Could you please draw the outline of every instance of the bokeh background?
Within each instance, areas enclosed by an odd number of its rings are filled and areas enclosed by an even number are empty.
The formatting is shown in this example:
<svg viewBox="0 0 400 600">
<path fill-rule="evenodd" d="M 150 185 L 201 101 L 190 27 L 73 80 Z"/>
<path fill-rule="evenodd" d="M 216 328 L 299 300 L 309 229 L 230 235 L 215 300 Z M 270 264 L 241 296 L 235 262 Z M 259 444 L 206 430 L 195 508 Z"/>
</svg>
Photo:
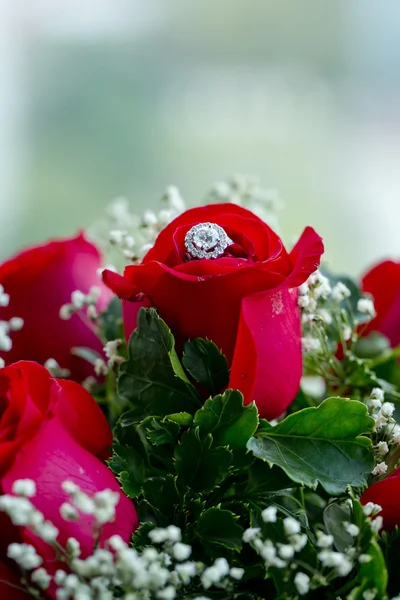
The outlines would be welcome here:
<svg viewBox="0 0 400 600">
<path fill-rule="evenodd" d="M 361 0 L 304 0 L 298 3 L 291 0 L 144 0 L 0 0 L 0 256 L 1 260 L 21 246 L 72 232 L 99 219 L 113 196 L 127 195 L 136 211 L 155 206 L 167 184 L 177 184 L 189 206 L 200 203 L 211 183 L 236 172 L 258 174 L 266 186 L 278 189 L 286 207 L 280 218 L 286 240 L 292 240 L 306 224 L 312 224 L 325 239 L 328 260 L 333 269 L 357 274 L 381 257 L 400 257 L 400 1 Z"/>
</svg>

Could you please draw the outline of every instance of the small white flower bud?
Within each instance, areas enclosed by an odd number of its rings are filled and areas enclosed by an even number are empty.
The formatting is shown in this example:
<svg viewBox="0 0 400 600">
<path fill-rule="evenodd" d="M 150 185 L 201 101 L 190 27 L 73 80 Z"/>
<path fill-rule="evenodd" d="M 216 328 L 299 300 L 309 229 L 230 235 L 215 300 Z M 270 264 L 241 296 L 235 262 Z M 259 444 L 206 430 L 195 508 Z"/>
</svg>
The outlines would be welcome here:
<svg viewBox="0 0 400 600">
<path fill-rule="evenodd" d="M 35 496 L 36 492 L 36 485 L 34 481 L 29 479 L 21 479 L 17 480 L 13 483 L 12 490 L 15 495 L 24 497 L 29 498 Z"/>
</svg>

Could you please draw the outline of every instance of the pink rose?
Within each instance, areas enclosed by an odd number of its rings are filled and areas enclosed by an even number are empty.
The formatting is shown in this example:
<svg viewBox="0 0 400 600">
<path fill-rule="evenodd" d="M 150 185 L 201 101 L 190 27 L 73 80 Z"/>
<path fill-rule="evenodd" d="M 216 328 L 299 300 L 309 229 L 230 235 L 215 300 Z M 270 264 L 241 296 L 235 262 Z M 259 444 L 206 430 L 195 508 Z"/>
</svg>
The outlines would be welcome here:
<svg viewBox="0 0 400 600">
<path fill-rule="evenodd" d="M 30 479 L 35 482 L 37 490 L 32 502 L 59 530 L 58 540 L 63 546 L 69 537 L 75 537 L 80 543 L 83 557 L 91 555 L 93 547 L 93 518 L 88 516 L 78 522 L 67 522 L 60 516 L 60 506 L 69 499 L 60 485 L 66 480 L 74 482 L 90 496 L 99 491 L 110 489 L 120 494 L 114 523 L 104 525 L 101 542 L 114 534 L 118 534 L 127 542 L 139 523 L 133 503 L 122 492 L 112 472 L 103 462 L 109 455 L 112 438 L 111 431 L 104 415 L 94 400 L 84 388 L 72 381 L 53 379 L 45 368 L 31 362 L 20 362 L 0 370 L 0 492 L 11 493 L 14 482 L 20 479 Z M 47 561 L 46 567 L 51 570 L 54 553 L 51 547 L 27 529 L 13 526 L 6 515 L 1 515 L 0 567 L 7 564 L 6 551 L 9 544 L 16 541 L 33 544 L 39 553 Z M 2 600 L 14 597 L 10 587 L 9 596 L 1 596 Z"/>
<path fill-rule="evenodd" d="M 80 381 L 93 374 L 93 368 L 87 361 L 71 354 L 72 347 L 85 347 L 101 353 L 103 345 L 89 323 L 76 314 L 68 322 L 59 317 L 60 306 L 71 301 L 71 293 L 78 289 L 87 294 L 91 286 L 99 286 L 101 293 L 98 303 L 99 310 L 106 308 L 111 295 L 98 276 L 97 271 L 101 265 L 101 256 L 96 246 L 86 240 L 82 233 L 75 238 L 54 241 L 25 250 L 0 265 L 0 284 L 11 298 L 8 307 L 0 307 L 0 320 L 8 320 L 14 317 L 21 317 L 24 322 L 22 329 L 10 333 L 12 347 L 10 351 L 0 353 L 7 365 L 22 359 L 33 360 L 43 364 L 50 358 L 55 359 L 61 367 L 70 370 L 72 379 Z"/>
</svg>

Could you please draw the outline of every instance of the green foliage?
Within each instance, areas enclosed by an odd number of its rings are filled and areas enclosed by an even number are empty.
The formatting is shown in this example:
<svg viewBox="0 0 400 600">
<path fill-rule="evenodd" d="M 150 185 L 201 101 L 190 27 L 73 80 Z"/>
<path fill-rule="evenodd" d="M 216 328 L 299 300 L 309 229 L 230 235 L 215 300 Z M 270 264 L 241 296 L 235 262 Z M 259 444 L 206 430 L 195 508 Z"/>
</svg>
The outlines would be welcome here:
<svg viewBox="0 0 400 600">
<path fill-rule="evenodd" d="M 128 347 L 129 353 L 129 360 L 121 365 L 118 383 L 118 391 L 121 396 L 129 400 L 133 404 L 134 408 L 124 415 L 124 424 L 138 423 L 148 416 L 165 416 L 169 414 L 183 411 L 191 413 L 201 406 L 199 394 L 188 379 L 177 356 L 175 349 L 174 338 L 166 325 L 153 309 L 140 309 L 138 317 L 138 326 L 131 336 Z"/>
<path fill-rule="evenodd" d="M 184 542 L 192 546 L 194 560 L 207 562 L 218 557 L 225 557 L 232 566 L 240 566 L 246 568 L 246 580 L 238 584 L 234 594 L 214 589 L 208 591 L 209 597 L 224 600 L 238 598 L 259 600 L 267 595 L 273 599 L 298 598 L 294 580 L 296 569 L 290 571 L 271 566 L 265 578 L 265 562 L 250 545 L 243 542 L 243 532 L 249 527 L 259 527 L 265 537 L 278 546 L 288 544 L 282 519 L 289 516 L 298 520 L 307 539 L 295 558 L 311 573 L 320 569 L 314 528 L 322 529 L 334 537 L 336 551 L 344 551 L 353 542 L 345 527 L 346 522 L 356 523 L 360 530 L 358 546 L 371 555 L 371 562 L 349 574 L 348 581 L 325 579 L 323 584 L 324 598 L 363 598 L 362 593 L 375 587 L 384 599 L 386 579 L 383 557 L 359 504 L 354 498 L 352 509 L 334 496 L 348 494 L 349 487 L 362 488 L 374 462 L 370 435 L 374 423 L 362 402 L 339 398 L 329 398 L 316 407 L 304 392 L 299 393 L 290 414 L 275 426 L 260 418 L 254 402 L 245 406 L 240 391 L 228 389 L 221 393 L 228 380 L 226 361 L 210 341 L 196 340 L 187 343 L 180 362 L 171 332 L 153 309 L 142 309 L 139 314 L 138 325 L 129 342 L 129 359 L 120 367 L 118 391 L 133 407 L 119 419 L 115 432 L 114 452 L 110 465 L 127 495 L 133 498 L 142 524 L 132 539 L 138 550 L 149 543 L 148 534 L 153 527 L 174 524 L 181 528 Z M 278 512 L 276 523 L 264 523 L 261 517 L 262 509 L 275 505 Z M 206 400 L 202 399 L 199 389 L 212 393 Z M 186 597 L 197 596 L 203 592 L 189 590 Z M 316 595 L 311 589 L 309 598 L 323 597 Z"/>
<path fill-rule="evenodd" d="M 182 359 L 183 365 L 188 372 L 196 381 L 202 385 L 213 395 L 217 394 L 227 386 L 229 381 L 229 372 L 227 360 L 215 344 L 211 341 L 199 338 L 186 342 Z"/>
<path fill-rule="evenodd" d="M 332 495 L 343 493 L 349 485 L 357 488 L 366 484 L 366 474 L 373 469 L 373 458 L 370 451 L 371 441 L 360 434 L 372 432 L 374 421 L 368 416 L 366 406 L 358 402 L 339 398 L 329 398 L 316 408 L 307 408 L 291 415 L 274 427 L 264 425 L 255 438 L 251 438 L 248 443 L 248 448 L 258 457 L 282 468 L 293 481 L 315 488 L 319 482 L 327 492 Z"/>
</svg>

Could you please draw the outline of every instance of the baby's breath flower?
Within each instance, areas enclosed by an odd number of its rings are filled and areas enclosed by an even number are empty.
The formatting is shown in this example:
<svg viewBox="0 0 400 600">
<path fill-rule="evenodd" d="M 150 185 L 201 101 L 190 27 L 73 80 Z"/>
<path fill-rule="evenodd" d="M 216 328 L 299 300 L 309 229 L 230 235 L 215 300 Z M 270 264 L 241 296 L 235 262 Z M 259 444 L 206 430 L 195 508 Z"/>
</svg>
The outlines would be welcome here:
<svg viewBox="0 0 400 600">
<path fill-rule="evenodd" d="M 379 462 L 381 463 L 377 463 L 377 464 L 372 471 L 372 475 L 377 476 L 384 475 L 382 474 L 386 473 L 388 467 L 386 463 L 384 462 Z"/>
<path fill-rule="evenodd" d="M 300 523 L 295 519 L 291 517 L 286 517 L 283 521 L 284 530 L 286 534 L 287 535 L 291 535 L 295 534 L 300 533 L 301 529 Z"/>
<path fill-rule="evenodd" d="M 366 516 L 374 516 L 378 514 L 378 513 L 382 511 L 382 507 L 379 505 L 372 502 L 367 502 L 363 507 L 363 511 Z"/>
<path fill-rule="evenodd" d="M 276 507 L 272 506 L 270 506 L 262 511 L 261 516 L 262 518 L 265 523 L 272 523 L 276 522 L 277 516 L 277 511 Z"/>
<path fill-rule="evenodd" d="M 365 314 L 371 318 L 375 318 L 376 314 L 373 301 L 371 299 L 367 298 L 362 298 L 358 300 L 357 307 L 358 311 L 364 314 Z"/>
<path fill-rule="evenodd" d="M 294 583 L 299 594 L 303 595 L 307 594 L 310 588 L 310 577 L 306 574 L 302 572 L 298 572 L 295 577 L 294 579 Z"/>
<path fill-rule="evenodd" d="M 373 388 L 370 395 L 370 398 L 373 399 L 379 400 L 382 403 L 384 400 L 384 391 L 380 388 Z"/>
<path fill-rule="evenodd" d="M 384 402 L 381 408 L 381 414 L 385 417 L 391 417 L 393 414 L 395 410 L 395 407 L 393 403 L 389 402 Z"/>
<path fill-rule="evenodd" d="M 29 479 L 22 479 L 16 480 L 13 484 L 12 489 L 13 493 L 18 496 L 22 496 L 27 498 L 34 497 L 36 493 L 36 485 L 34 481 Z"/>
<path fill-rule="evenodd" d="M 344 522 L 344 527 L 348 534 L 353 537 L 357 537 L 359 535 L 359 531 L 360 531 L 358 526 L 352 523 L 346 522 L 345 524 Z"/>
<path fill-rule="evenodd" d="M 347 298 L 351 296 L 351 293 L 348 287 L 342 282 L 339 282 L 333 287 L 332 292 L 332 297 L 334 301 L 339 302 L 340 302 Z"/>
<path fill-rule="evenodd" d="M 383 441 L 379 441 L 376 447 L 378 455 L 382 456 L 386 455 L 389 451 L 389 448 L 387 442 Z"/>
<path fill-rule="evenodd" d="M 322 548 L 328 548 L 332 546 L 334 541 L 333 536 L 331 535 L 324 534 L 323 532 L 319 531 L 317 533 L 317 546 L 321 547 Z"/>
<path fill-rule="evenodd" d="M 317 351 L 321 348 L 321 343 L 319 339 L 318 338 L 306 337 L 302 337 L 302 347 L 304 352 L 308 352 Z"/>
</svg>

